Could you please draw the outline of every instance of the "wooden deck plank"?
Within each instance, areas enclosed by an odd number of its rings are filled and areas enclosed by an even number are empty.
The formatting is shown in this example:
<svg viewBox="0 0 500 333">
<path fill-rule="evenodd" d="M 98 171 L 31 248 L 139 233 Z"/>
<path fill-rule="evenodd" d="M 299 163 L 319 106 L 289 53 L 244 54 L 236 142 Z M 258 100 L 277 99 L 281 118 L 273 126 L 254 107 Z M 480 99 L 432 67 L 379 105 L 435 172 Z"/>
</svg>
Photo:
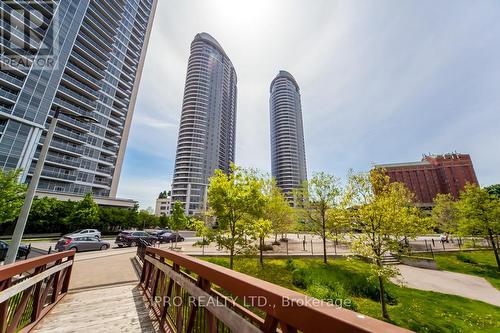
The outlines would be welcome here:
<svg viewBox="0 0 500 333">
<path fill-rule="evenodd" d="M 68 294 L 35 328 L 32 332 L 40 333 L 69 332 L 89 332 L 93 330 L 101 332 L 156 332 L 152 324 L 149 310 L 145 307 L 143 299 L 136 284 L 123 285 L 95 290 L 84 291 Z"/>
</svg>

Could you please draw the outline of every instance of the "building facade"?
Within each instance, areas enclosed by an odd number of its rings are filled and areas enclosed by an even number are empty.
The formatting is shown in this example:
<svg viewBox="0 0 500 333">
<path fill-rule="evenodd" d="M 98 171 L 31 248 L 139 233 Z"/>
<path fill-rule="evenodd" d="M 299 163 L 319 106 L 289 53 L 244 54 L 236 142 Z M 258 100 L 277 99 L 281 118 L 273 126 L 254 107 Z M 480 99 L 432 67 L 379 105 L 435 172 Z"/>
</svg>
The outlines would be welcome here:
<svg viewBox="0 0 500 333">
<path fill-rule="evenodd" d="M 391 181 L 404 183 L 410 191 L 414 193 L 416 202 L 421 206 L 425 207 L 429 207 L 433 205 L 433 201 L 438 193 L 447 194 L 451 194 L 454 198 L 458 198 L 460 193 L 464 188 L 467 183 L 479 185 L 470 155 L 464 154 L 451 153 L 443 155 L 424 155 L 423 159 L 419 162 L 384 164 L 376 166 L 385 169 Z"/>
<path fill-rule="evenodd" d="M 101 198 L 115 198 L 148 42 L 158 0 L 92 0 L 30 1 L 3 1 L 0 9 L 1 29 L 0 45 L 1 51 L 0 68 L 0 168 L 6 171 L 18 168 L 23 169 L 22 181 L 29 182 L 49 125 L 56 111 L 61 111 L 38 187 L 39 194 L 46 195 L 78 197 L 90 192 Z M 98 123 L 88 124 L 79 120 L 82 115 L 96 119 Z"/>
<path fill-rule="evenodd" d="M 196 35 L 191 45 L 191 53 L 189 58 L 179 132 L 172 188 L 172 203 L 179 201 L 185 205 L 185 212 L 190 215 L 199 213 L 206 208 L 206 193 L 209 179 L 217 168 L 229 173 L 231 163 L 235 158 L 237 79 L 235 70 L 230 60 L 220 45 L 213 37 L 206 33 L 201 33 Z"/>
<path fill-rule="evenodd" d="M 307 174 L 305 148 L 300 91 L 298 84 L 292 75 L 285 71 L 281 71 L 271 83 L 270 92 L 271 154 L 272 168 L 272 175 L 276 179 L 277 185 L 287 197 L 291 203 L 293 198 L 292 193 L 293 189 L 300 187 L 303 181 L 307 180 Z"/>
</svg>

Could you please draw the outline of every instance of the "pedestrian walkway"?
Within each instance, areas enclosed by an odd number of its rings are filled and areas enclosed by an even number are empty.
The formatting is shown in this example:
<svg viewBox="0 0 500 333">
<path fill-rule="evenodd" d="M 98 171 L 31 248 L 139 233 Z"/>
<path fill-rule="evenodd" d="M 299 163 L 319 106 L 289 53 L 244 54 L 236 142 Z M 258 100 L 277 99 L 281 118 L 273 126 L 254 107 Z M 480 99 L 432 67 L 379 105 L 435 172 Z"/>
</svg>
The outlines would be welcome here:
<svg viewBox="0 0 500 333">
<path fill-rule="evenodd" d="M 402 283 L 408 287 L 417 289 L 437 292 L 461 296 L 481 301 L 498 306 L 500 306 L 500 291 L 491 285 L 488 281 L 483 278 L 471 275 L 452 272 L 427 269 L 420 268 L 403 265 L 398 266 L 401 275 L 393 280 L 393 282 Z"/>
<path fill-rule="evenodd" d="M 99 332 L 142 332 L 144 333 L 155 332 L 150 316 L 149 311 L 146 307 L 137 283 L 131 283 L 112 287 L 105 287 L 83 291 L 70 293 L 42 320 L 32 332 L 41 333 L 51 333 L 55 332 L 59 333 L 74 332 L 78 333 Z"/>
</svg>

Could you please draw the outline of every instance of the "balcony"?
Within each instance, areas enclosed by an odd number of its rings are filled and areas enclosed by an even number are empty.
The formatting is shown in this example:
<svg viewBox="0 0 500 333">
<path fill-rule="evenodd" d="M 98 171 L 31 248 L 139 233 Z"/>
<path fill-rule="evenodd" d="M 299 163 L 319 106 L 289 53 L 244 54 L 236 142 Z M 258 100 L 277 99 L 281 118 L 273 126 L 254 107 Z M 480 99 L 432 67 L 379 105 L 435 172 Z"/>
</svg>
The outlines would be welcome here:
<svg viewBox="0 0 500 333">
<path fill-rule="evenodd" d="M 61 127 L 56 127 L 55 131 L 55 135 L 63 136 L 64 137 L 71 140 L 72 139 L 78 141 L 76 142 L 85 143 L 86 141 L 86 136 L 80 133 L 74 132 Z"/>
<path fill-rule="evenodd" d="M 94 111 L 97 106 L 97 105 L 96 101 L 91 100 L 88 98 L 84 96 L 79 94 L 72 90 L 62 85 L 60 85 L 58 89 L 58 93 L 65 95 L 65 98 L 69 99 L 74 103 L 76 103 L 83 107 L 87 109 L 87 113 L 89 111 Z"/>
<path fill-rule="evenodd" d="M 11 103 L 15 103 L 17 99 L 17 95 L 8 91 L 4 90 L 0 88 L 0 97 L 2 97 L 7 101 Z"/>
<path fill-rule="evenodd" d="M 23 83 L 23 81 L 13 76 L 8 74 L 8 72 L 2 72 L 4 71 L 0 72 L 0 80 L 4 81 L 5 82 L 9 85 L 13 86 L 20 89 L 22 87 Z"/>
<path fill-rule="evenodd" d="M 62 78 L 62 82 L 75 88 L 79 90 L 84 94 L 90 99 L 94 101 L 98 99 L 97 92 L 97 91 L 93 89 L 76 79 L 66 74 L 64 74 Z"/>
<path fill-rule="evenodd" d="M 99 80 L 90 75 L 83 70 L 77 66 L 70 62 L 68 62 L 66 68 L 70 70 L 70 73 L 74 73 L 75 74 L 86 82 L 87 82 L 91 85 L 93 85 L 96 89 L 100 89 L 100 84 Z"/>
<path fill-rule="evenodd" d="M 89 111 L 66 101 L 57 96 L 54 99 L 53 104 L 73 114 L 87 114 L 90 112 Z"/>
<path fill-rule="evenodd" d="M 53 150 L 58 151 L 79 157 L 83 155 L 84 151 L 83 146 L 76 145 L 74 144 L 61 142 L 56 140 L 52 140 L 50 145 L 50 149 Z M 39 146 L 41 146 L 45 139 L 44 135 L 43 137 L 42 135 L 41 142 L 39 142 Z"/>
<path fill-rule="evenodd" d="M 104 75 L 102 69 L 97 66 L 79 54 L 75 52 L 72 52 L 70 58 L 71 60 L 81 66 L 85 66 L 88 71 L 86 74 L 87 76 L 90 75 L 97 79 L 103 79 Z"/>
</svg>

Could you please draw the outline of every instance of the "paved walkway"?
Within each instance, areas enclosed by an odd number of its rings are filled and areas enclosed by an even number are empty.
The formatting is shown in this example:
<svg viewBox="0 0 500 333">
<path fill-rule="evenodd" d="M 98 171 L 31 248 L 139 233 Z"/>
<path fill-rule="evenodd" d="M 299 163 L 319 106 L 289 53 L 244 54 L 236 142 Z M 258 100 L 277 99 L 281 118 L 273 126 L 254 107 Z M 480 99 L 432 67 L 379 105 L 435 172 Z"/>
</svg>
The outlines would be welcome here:
<svg viewBox="0 0 500 333">
<path fill-rule="evenodd" d="M 36 327 L 32 332 L 41 333 L 65 333 L 112 332 L 141 332 L 145 333 L 156 332 L 151 322 L 149 311 L 145 306 L 141 294 L 138 289 L 137 283 L 129 284 L 112 287 L 101 288 L 67 294 L 60 302 Z"/>
<path fill-rule="evenodd" d="M 418 289 L 456 295 L 482 301 L 493 305 L 500 306 L 500 291 L 491 285 L 488 281 L 483 278 L 470 275 L 452 272 L 418 268 L 404 265 L 398 265 L 401 276 L 394 279 L 394 282 L 404 283 L 407 287 Z"/>
</svg>

